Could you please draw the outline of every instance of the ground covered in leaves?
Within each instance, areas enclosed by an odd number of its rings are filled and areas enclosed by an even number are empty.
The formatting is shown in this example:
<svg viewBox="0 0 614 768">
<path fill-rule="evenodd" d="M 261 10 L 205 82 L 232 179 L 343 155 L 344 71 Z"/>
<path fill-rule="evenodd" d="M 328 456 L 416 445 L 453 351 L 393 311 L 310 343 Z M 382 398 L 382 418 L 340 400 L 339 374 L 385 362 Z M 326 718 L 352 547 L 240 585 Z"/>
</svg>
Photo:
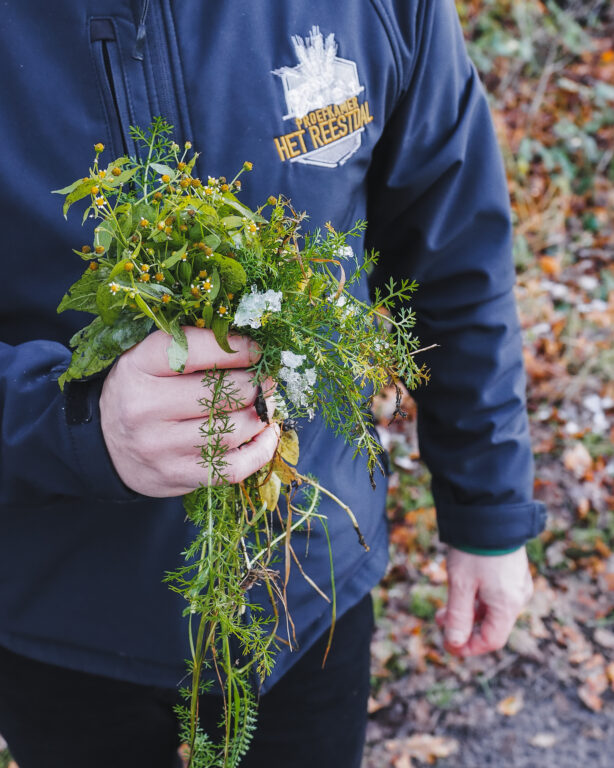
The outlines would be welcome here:
<svg viewBox="0 0 614 768">
<path fill-rule="evenodd" d="M 529 546 L 536 594 L 505 649 L 488 657 L 460 661 L 446 653 L 433 615 L 446 599 L 446 572 L 425 471 L 419 461 L 413 421 L 385 426 L 395 406 L 393 393 L 380 397 L 377 410 L 394 469 L 388 509 L 392 525 L 392 567 L 376 595 L 378 619 L 373 645 L 373 687 L 365 768 L 406 768 L 428 764 L 469 768 L 490 766 L 543 767 L 612 766 L 614 759 L 614 349 L 614 48 L 614 8 L 601 2 L 567 3 L 564 13 L 555 3 L 472 0 L 458 3 L 471 53 L 487 86 L 505 159 L 516 226 L 517 295 L 524 333 L 530 419 L 536 463 L 536 496 L 548 504 L 548 529 Z"/>
</svg>

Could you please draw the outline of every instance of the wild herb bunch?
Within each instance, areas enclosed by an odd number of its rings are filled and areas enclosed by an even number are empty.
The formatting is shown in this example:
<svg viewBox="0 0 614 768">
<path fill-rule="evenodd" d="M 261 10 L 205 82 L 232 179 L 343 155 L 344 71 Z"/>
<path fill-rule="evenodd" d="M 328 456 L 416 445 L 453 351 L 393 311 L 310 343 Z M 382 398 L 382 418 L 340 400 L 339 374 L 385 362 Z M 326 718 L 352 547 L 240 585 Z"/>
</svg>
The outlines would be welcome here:
<svg viewBox="0 0 614 768">
<path fill-rule="evenodd" d="M 372 479 L 382 449 L 374 434 L 369 406 L 372 394 L 387 384 L 416 386 L 428 376 L 413 360 L 419 344 L 411 330 L 415 320 L 407 303 L 416 286 L 410 281 L 390 282 L 371 305 L 356 298 L 350 290 L 377 261 L 372 253 L 358 260 L 349 243 L 366 228 L 360 221 L 347 233 L 338 233 L 328 224 L 325 231 L 302 237 L 300 230 L 303 219 L 282 196 L 271 197 L 255 212 L 238 200 L 240 174 L 253 168 L 248 161 L 233 180 L 195 176 L 196 154 L 188 141 L 182 149 L 171 140 L 171 126 L 158 117 L 147 130 L 130 129 L 143 159 L 122 156 L 103 167 L 100 160 L 104 147 L 97 143 L 89 175 L 56 192 L 65 195 L 64 215 L 77 200 L 89 201 L 82 220 L 95 219 L 93 243 L 75 251 L 88 266 L 61 301 L 57 311 L 72 309 L 93 313 L 95 319 L 71 338 L 73 356 L 59 384 L 98 373 L 156 328 L 169 334 L 169 367 L 181 373 L 188 357 L 184 325 L 211 329 L 222 350 L 233 352 L 229 332 L 249 335 L 263 351 L 252 371 L 256 385 L 269 377 L 278 384 L 276 419 L 283 430 L 273 462 L 240 484 L 225 480 L 225 436 L 232 428 L 228 410 L 241 407 L 239 395 L 223 371 L 204 371 L 202 443 L 203 484 L 184 498 L 184 507 L 198 534 L 184 553 L 186 565 L 164 577 L 186 601 L 185 615 L 189 616 L 191 685 L 184 691 L 188 706 L 179 711 L 190 766 L 236 766 L 247 749 L 256 718 L 256 682 L 271 672 L 284 592 L 292 562 L 331 605 L 334 626 L 334 594 L 329 597 L 306 576 L 292 547 L 292 531 L 318 522 L 326 528 L 326 518 L 317 511 L 322 495 L 332 498 L 349 517 L 363 546 L 368 547 L 349 508 L 314 479 L 298 471 L 299 444 L 292 420 L 320 412 L 326 424 L 366 457 Z M 200 730 L 198 722 L 198 696 L 204 691 L 203 667 L 213 667 L 224 695 L 223 736 L 219 744 Z M 249 590 L 256 581 L 266 585 L 275 619 L 267 622 L 260 607 L 249 600 Z M 263 420 L 269 420 L 262 398 L 255 403 Z M 284 574 L 271 567 L 281 552 Z"/>
</svg>

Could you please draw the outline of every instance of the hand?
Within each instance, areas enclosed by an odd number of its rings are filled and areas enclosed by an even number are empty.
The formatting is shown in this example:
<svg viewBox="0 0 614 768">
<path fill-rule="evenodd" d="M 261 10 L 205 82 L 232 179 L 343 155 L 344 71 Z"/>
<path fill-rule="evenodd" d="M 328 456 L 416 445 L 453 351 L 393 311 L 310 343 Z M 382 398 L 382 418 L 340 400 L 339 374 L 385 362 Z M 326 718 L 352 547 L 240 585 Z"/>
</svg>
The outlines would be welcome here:
<svg viewBox="0 0 614 768">
<path fill-rule="evenodd" d="M 258 470 L 272 459 L 279 437 L 279 428 L 274 423 L 268 426 L 260 420 L 253 405 L 258 393 L 246 368 L 256 362 L 259 356 L 257 345 L 245 336 L 230 336 L 229 342 L 235 353 L 226 353 L 219 347 L 211 330 L 187 327 L 188 358 L 184 373 L 178 374 L 170 369 L 166 353 L 171 339 L 161 331 L 157 331 L 118 358 L 105 380 L 100 399 L 101 425 L 107 448 L 116 471 L 127 486 L 144 495 L 158 498 L 182 495 L 207 482 L 207 471 L 199 462 L 203 436 L 199 430 L 206 416 L 199 401 L 208 393 L 202 382 L 202 371 L 213 368 L 232 369 L 226 373 L 241 394 L 241 408 L 228 408 L 234 431 L 223 438 L 227 447 L 225 475 L 229 482 L 239 482 Z M 272 392 L 273 385 L 271 381 L 264 392 Z"/>
<path fill-rule="evenodd" d="M 439 625 L 444 628 L 445 646 L 448 651 L 459 656 L 477 655 L 502 648 L 505 644 L 518 616 L 532 595 L 533 587 L 526 552 L 524 547 L 510 554 L 489 556 L 469 554 L 450 547 L 447 556 L 448 586 L 448 605 L 439 611 L 436 618 Z"/>
</svg>

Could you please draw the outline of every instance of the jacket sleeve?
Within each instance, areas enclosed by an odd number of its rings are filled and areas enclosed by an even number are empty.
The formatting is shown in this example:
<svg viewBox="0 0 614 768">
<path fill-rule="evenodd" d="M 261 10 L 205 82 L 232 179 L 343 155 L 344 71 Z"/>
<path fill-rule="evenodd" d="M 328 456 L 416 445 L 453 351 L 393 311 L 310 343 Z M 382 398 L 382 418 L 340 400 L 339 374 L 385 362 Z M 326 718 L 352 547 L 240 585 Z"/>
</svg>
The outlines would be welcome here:
<svg viewBox="0 0 614 768">
<path fill-rule="evenodd" d="M 106 449 L 101 429 L 98 404 L 103 378 L 99 377 L 82 382 L 72 382 L 61 393 L 57 380 L 70 361 L 70 354 L 66 348 L 55 342 L 36 340 L 16 346 L 0 343 L 0 505 L 20 506 L 54 504 L 68 496 L 113 501 L 128 501 L 140 497 L 124 485 L 115 471 Z"/>
<path fill-rule="evenodd" d="M 513 292 L 515 276 L 511 252 L 511 221 L 506 179 L 485 93 L 467 53 L 453 0 L 423 0 L 418 3 L 412 56 L 401 94 L 376 149 L 369 180 L 368 245 L 380 251 L 380 261 L 372 276 L 372 285 L 385 283 L 390 276 L 415 278 L 420 285 L 412 303 L 417 317 L 416 331 L 422 346 L 440 345 L 419 358 L 431 370 L 431 381 L 413 393 L 418 406 L 418 430 L 421 454 L 431 472 L 440 538 L 454 546 L 498 551 L 519 546 L 543 529 L 546 513 L 542 504 L 532 500 L 533 468 L 525 401 L 525 380 L 521 350 L 521 336 Z"/>
</svg>

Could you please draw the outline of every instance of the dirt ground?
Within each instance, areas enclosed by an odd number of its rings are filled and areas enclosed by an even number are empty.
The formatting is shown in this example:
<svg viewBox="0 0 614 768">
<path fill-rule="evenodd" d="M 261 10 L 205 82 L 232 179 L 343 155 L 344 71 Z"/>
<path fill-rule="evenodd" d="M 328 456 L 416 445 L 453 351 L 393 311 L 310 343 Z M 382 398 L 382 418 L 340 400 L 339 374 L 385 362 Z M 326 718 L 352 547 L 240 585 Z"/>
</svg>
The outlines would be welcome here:
<svg viewBox="0 0 614 768">
<path fill-rule="evenodd" d="M 472 689 L 446 709 L 431 709 L 423 704 L 429 699 L 419 695 L 395 702 L 390 707 L 373 714 L 370 720 L 363 768 L 404 768 L 429 762 L 429 748 L 443 743 L 443 751 L 451 750 L 450 756 L 436 759 L 437 766 L 460 768 L 485 768 L 489 766 L 521 768 L 576 768 L 584 764 L 596 768 L 610 768 L 614 763 L 614 697 L 610 697 L 601 712 L 592 712 L 581 703 L 573 686 L 565 685 L 548 669 L 539 664 L 517 659 L 494 679 Z M 502 715 L 497 709 L 497 703 L 511 697 L 522 696 L 523 706 L 515 716 Z M 443 742 L 422 742 L 407 740 L 417 728 Z M 420 746 L 426 760 L 419 760 Z"/>
</svg>

